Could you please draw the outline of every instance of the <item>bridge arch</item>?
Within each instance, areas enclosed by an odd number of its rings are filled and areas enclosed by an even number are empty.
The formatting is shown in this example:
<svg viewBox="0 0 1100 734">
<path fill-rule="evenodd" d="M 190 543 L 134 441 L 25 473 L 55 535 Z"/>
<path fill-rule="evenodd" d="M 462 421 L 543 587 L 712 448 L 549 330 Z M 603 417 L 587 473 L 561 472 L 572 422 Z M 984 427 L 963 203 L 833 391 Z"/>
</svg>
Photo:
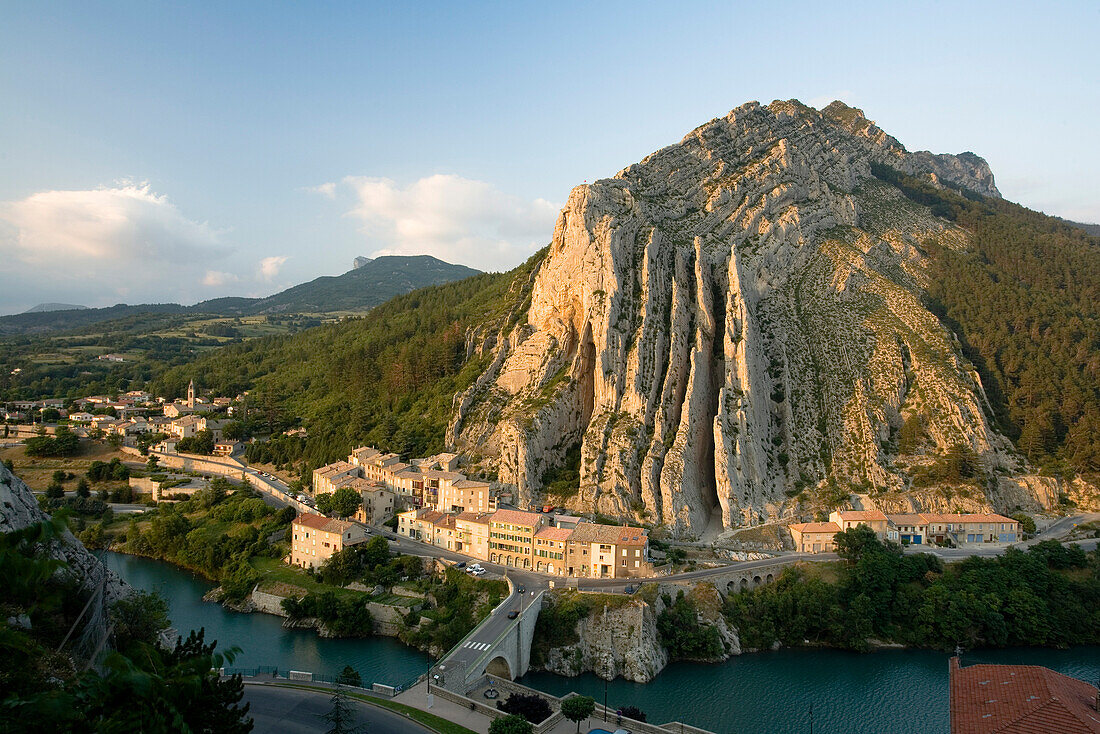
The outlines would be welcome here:
<svg viewBox="0 0 1100 734">
<path fill-rule="evenodd" d="M 506 657 L 502 655 L 498 655 L 489 662 L 485 670 L 486 673 L 508 680 L 514 680 L 511 670 L 511 666 Z"/>
<path fill-rule="evenodd" d="M 773 574 L 769 573 L 766 577 L 766 583 L 770 583 L 769 584 L 774 582 L 774 578 Z"/>
<path fill-rule="evenodd" d="M 754 588 L 760 586 L 762 582 L 762 578 L 758 575 L 753 577 L 752 584 Z"/>
</svg>

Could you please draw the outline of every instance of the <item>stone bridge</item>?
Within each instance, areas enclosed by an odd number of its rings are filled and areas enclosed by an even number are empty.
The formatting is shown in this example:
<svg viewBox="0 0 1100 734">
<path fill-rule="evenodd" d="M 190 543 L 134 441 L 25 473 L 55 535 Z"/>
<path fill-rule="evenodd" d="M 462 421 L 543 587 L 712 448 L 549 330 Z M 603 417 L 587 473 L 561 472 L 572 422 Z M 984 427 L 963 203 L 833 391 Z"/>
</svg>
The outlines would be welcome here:
<svg viewBox="0 0 1100 734">
<path fill-rule="evenodd" d="M 663 584 L 694 584 L 702 582 L 712 583 L 720 593 L 726 596 L 730 594 L 772 583 L 778 578 L 783 569 L 797 562 L 808 560 L 804 555 L 781 558 L 771 558 L 744 562 L 701 573 L 689 574 L 682 578 L 657 579 Z"/>
<path fill-rule="evenodd" d="M 513 681 L 529 670 L 532 641 L 545 590 L 538 590 L 525 595 L 514 592 L 430 670 L 431 684 L 464 695 L 470 687 L 487 673 Z M 518 611 L 516 618 L 509 620 L 508 616 L 511 611 Z"/>
</svg>

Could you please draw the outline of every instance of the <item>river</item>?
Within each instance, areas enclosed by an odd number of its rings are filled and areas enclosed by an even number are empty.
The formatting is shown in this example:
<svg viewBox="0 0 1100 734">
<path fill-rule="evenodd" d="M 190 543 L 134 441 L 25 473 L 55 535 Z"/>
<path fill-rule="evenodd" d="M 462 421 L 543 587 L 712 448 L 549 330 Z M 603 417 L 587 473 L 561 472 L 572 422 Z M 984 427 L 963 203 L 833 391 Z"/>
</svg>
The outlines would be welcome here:
<svg viewBox="0 0 1100 734">
<path fill-rule="evenodd" d="M 717 665 L 673 663 L 648 685 L 616 680 L 606 685 L 609 706 L 634 705 L 646 712 L 652 722 L 679 720 L 721 733 L 802 734 L 809 731 L 812 705 L 814 732 L 923 734 L 948 732 L 948 655 L 920 650 L 886 650 L 865 655 L 832 650 L 784 650 L 736 657 Z M 312 631 L 282 630 L 280 618 L 262 614 L 239 614 L 200 599 L 213 584 L 164 562 L 107 552 L 105 563 L 138 589 L 159 590 L 168 601 L 173 625 L 182 632 L 205 626 L 207 639 L 242 648 L 233 666 L 244 667 L 271 666 L 333 674 L 349 664 L 359 671 L 364 681 L 399 685 L 426 669 L 427 656 L 392 639 L 334 640 L 321 638 Z M 1093 683 L 1100 677 L 1100 647 L 1080 647 L 1067 650 L 1036 648 L 975 651 L 964 655 L 964 663 L 1038 664 Z M 530 673 L 519 682 L 556 695 L 574 691 L 603 700 L 606 683 L 590 674 L 571 679 L 545 673 Z"/>
</svg>

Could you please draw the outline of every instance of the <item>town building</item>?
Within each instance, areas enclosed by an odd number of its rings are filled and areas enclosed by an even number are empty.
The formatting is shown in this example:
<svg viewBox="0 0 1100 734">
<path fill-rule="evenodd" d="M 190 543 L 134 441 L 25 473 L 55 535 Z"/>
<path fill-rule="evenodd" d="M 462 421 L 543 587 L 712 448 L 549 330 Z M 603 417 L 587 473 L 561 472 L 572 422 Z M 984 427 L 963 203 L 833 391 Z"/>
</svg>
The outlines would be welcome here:
<svg viewBox="0 0 1100 734">
<path fill-rule="evenodd" d="M 467 512 L 462 512 L 455 517 L 455 551 L 483 560 L 489 560 L 489 528 L 491 513 Z"/>
<path fill-rule="evenodd" d="M 956 546 L 985 543 L 1013 543 L 1020 539 L 1019 523 L 1015 519 L 992 513 L 900 513 L 887 515 L 877 511 L 833 511 L 829 522 L 797 523 L 788 526 L 797 551 L 806 553 L 831 552 L 836 549 L 832 537 L 835 533 L 862 525 L 870 527 L 880 539 L 895 541 L 904 545 L 951 544 Z"/>
<path fill-rule="evenodd" d="M 491 513 L 467 512 L 448 514 L 426 507 L 399 513 L 397 531 L 399 535 L 501 565 L 555 575 L 594 578 L 636 578 L 653 575 L 653 566 L 649 558 L 647 532 L 642 528 L 596 524 L 582 521 L 571 527 L 556 527 L 547 515 L 510 509 L 501 509 Z"/>
<path fill-rule="evenodd" d="M 896 534 L 892 537 L 887 516 L 879 510 L 865 510 L 861 511 L 851 510 L 836 510 L 829 515 L 829 521 L 837 524 L 842 531 L 851 529 L 863 524 L 873 530 L 879 539 L 885 539 L 896 540 Z"/>
<path fill-rule="evenodd" d="M 314 496 L 333 492 L 338 488 L 333 481 L 345 477 L 353 477 L 358 476 L 358 467 L 344 461 L 340 461 L 315 469 L 312 475 L 312 485 Z"/>
<path fill-rule="evenodd" d="M 489 561 L 505 566 L 532 570 L 533 566 L 533 537 L 547 522 L 544 515 L 517 510 L 503 509 L 496 512 L 490 517 L 489 530 Z"/>
<path fill-rule="evenodd" d="M 371 482 L 358 477 L 354 477 L 341 486 L 349 486 L 359 492 L 362 502 L 354 517 L 355 520 L 367 525 L 376 525 L 381 524 L 391 517 L 396 509 L 396 500 L 394 492 L 380 483 Z"/>
<path fill-rule="evenodd" d="M 467 479 L 461 474 L 459 479 L 448 479 L 438 490 L 438 499 L 435 505 L 438 509 L 452 513 L 471 512 L 483 513 L 496 511 L 497 507 L 496 499 L 491 492 L 489 483 Z"/>
<path fill-rule="evenodd" d="M 567 575 L 594 578 L 631 578 L 652 575 L 652 566 L 648 559 L 648 542 L 647 531 L 637 527 L 605 525 L 581 521 L 574 529 L 566 542 Z"/>
<path fill-rule="evenodd" d="M 168 432 L 180 439 L 194 437 L 201 429 L 203 419 L 195 415 L 183 415 L 173 420 L 168 427 Z"/>
<path fill-rule="evenodd" d="M 1026 665 L 989 665 L 983 664 L 961 667 L 959 657 L 953 657 L 949 664 L 950 725 L 952 734 L 983 734 L 1027 732 L 1058 734 L 1100 734 L 1100 691 L 1088 683 L 1040 666 Z"/>
<path fill-rule="evenodd" d="M 240 445 L 240 442 L 236 440 L 220 440 L 215 443 L 213 451 L 214 455 L 221 456 L 231 456 L 236 452 Z"/>
<path fill-rule="evenodd" d="M 914 544 L 921 544 L 927 540 L 941 544 L 949 541 L 955 545 L 995 542 L 1008 543 L 1016 542 L 1019 537 L 1019 523 L 1014 519 L 991 513 L 959 514 L 935 513 L 921 513 L 923 537 L 913 541 Z"/>
<path fill-rule="evenodd" d="M 291 552 L 289 560 L 290 564 L 304 568 L 317 567 L 334 554 L 347 547 L 363 541 L 366 537 L 364 528 L 354 523 L 312 514 L 301 514 L 292 523 L 292 539 Z"/>
<path fill-rule="evenodd" d="M 810 523 L 796 523 L 788 526 L 795 544 L 795 551 L 803 553 L 826 553 L 835 551 L 835 535 L 842 531 L 836 522 L 812 522 Z"/>
<path fill-rule="evenodd" d="M 567 569 L 566 562 L 568 541 L 573 534 L 573 529 L 560 527 L 543 527 L 535 534 L 533 553 L 536 571 L 550 574 L 565 575 Z"/>
</svg>

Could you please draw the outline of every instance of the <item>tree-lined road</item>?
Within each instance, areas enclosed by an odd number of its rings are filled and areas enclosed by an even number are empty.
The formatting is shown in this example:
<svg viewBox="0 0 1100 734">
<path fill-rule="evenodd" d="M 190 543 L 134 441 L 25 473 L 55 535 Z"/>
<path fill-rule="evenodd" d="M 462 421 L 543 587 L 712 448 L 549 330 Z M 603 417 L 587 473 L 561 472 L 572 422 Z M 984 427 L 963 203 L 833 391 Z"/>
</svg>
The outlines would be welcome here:
<svg viewBox="0 0 1100 734">
<path fill-rule="evenodd" d="M 332 709 L 330 693 L 292 688 L 260 683 L 245 683 L 243 701 L 251 704 L 249 713 L 255 722 L 253 734 L 314 734 L 328 729 L 330 725 L 321 718 Z M 349 705 L 356 719 L 351 725 L 362 727 L 371 734 L 433 734 L 433 731 L 399 714 L 377 706 L 373 706 L 349 697 Z"/>
</svg>

